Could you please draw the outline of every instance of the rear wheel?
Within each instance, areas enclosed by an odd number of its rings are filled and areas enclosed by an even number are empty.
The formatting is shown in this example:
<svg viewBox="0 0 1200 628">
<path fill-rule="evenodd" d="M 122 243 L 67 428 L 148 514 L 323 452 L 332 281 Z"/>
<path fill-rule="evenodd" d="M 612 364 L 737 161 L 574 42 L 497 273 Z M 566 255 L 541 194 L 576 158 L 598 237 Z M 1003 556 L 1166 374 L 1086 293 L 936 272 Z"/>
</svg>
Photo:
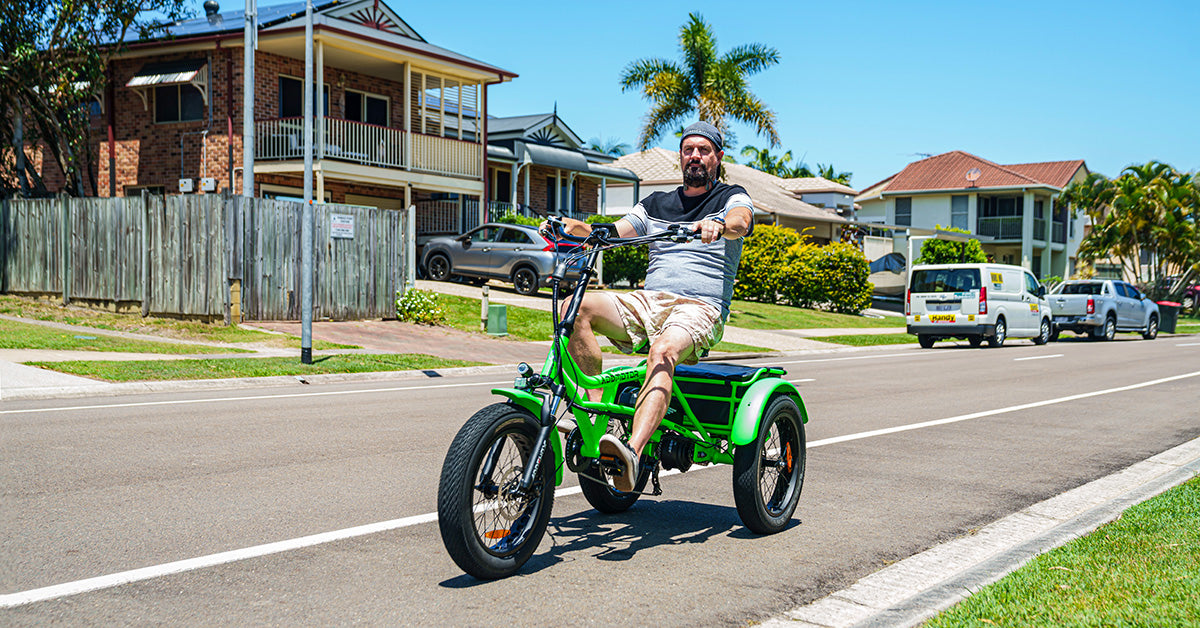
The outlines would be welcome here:
<svg viewBox="0 0 1200 628">
<path fill-rule="evenodd" d="M 511 575 L 524 564 L 536 549 L 546 529 L 553 501 L 555 464 L 548 447 L 543 450 L 539 475 L 528 491 L 520 491 L 520 482 L 526 466 L 531 462 L 539 425 L 530 413 L 516 406 L 502 403 L 487 406 L 468 419 L 453 441 L 444 461 L 438 491 L 439 526 L 443 543 L 454 562 L 467 573 L 481 579 L 493 579 Z"/>
<path fill-rule="evenodd" d="M 640 492 L 644 490 L 652 469 L 653 462 L 644 457 L 639 462 L 639 475 L 634 487 L 634 492 L 626 493 L 618 491 L 613 487 L 609 481 L 598 481 L 607 477 L 605 472 L 599 463 L 593 462 L 584 473 L 579 474 L 580 488 L 588 503 L 599 512 L 607 514 L 621 513 L 629 509 L 640 497 Z"/>
<path fill-rule="evenodd" d="M 1042 319 L 1039 330 L 1039 335 L 1033 339 L 1034 345 L 1043 345 L 1051 341 L 1052 337 L 1052 334 L 1050 322 L 1046 319 Z"/>
<path fill-rule="evenodd" d="M 918 341 L 921 347 L 926 349 L 934 347 L 933 346 L 936 340 L 932 337 L 927 335 L 918 335 Z"/>
<path fill-rule="evenodd" d="M 983 337 L 978 335 L 975 335 L 968 337 L 968 341 L 971 347 L 975 347 L 976 348 L 981 346 L 983 339 Z"/>
<path fill-rule="evenodd" d="M 1151 315 L 1146 329 L 1142 335 L 1144 339 L 1149 340 L 1155 339 L 1158 333 L 1158 317 L 1155 315 Z"/>
<path fill-rule="evenodd" d="M 1111 315 L 1107 317 L 1103 326 L 1095 330 L 1092 336 L 1094 340 L 1110 341 L 1115 339 L 1116 329 L 1116 319 Z"/>
<path fill-rule="evenodd" d="M 802 488 L 805 470 L 806 446 L 802 418 L 796 402 L 789 396 L 777 396 L 769 403 L 761 421 L 756 441 L 734 449 L 733 490 L 738 514 L 747 528 L 758 534 L 773 534 L 786 528 L 795 510 Z"/>
<path fill-rule="evenodd" d="M 445 281 L 449 279 L 451 266 L 449 259 L 444 255 L 439 253 L 431 255 L 426 264 L 426 270 L 430 279 L 438 281 Z"/>
<path fill-rule="evenodd" d="M 522 295 L 531 295 L 537 293 L 539 286 L 539 280 L 537 272 L 531 268 L 526 266 L 522 266 L 513 272 L 512 279 L 516 292 Z"/>
<path fill-rule="evenodd" d="M 989 347 L 996 348 L 1001 347 L 1005 342 L 1007 335 L 1006 323 L 1003 317 L 998 317 L 996 323 L 993 335 L 988 338 L 988 343 Z"/>
<path fill-rule="evenodd" d="M 1195 303 L 1195 297 L 1191 295 L 1185 295 L 1181 300 L 1181 309 L 1186 312 L 1192 310 Z"/>
</svg>

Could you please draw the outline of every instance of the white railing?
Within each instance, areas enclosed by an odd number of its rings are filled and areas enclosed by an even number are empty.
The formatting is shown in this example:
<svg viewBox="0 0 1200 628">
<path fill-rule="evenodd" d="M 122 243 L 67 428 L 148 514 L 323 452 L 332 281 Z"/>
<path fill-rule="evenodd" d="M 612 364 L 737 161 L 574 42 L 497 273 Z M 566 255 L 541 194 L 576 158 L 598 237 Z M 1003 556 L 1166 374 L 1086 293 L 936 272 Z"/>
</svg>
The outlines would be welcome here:
<svg viewBox="0 0 1200 628">
<path fill-rule="evenodd" d="M 479 144 L 471 142 L 416 133 L 411 134 L 413 158 L 411 165 L 412 169 L 444 174 L 464 175 L 471 177 L 480 177 L 480 173 L 482 153 Z"/>
<path fill-rule="evenodd" d="M 1014 217 L 982 217 L 978 218 L 978 227 L 976 233 L 980 235 L 991 236 L 1000 239 L 1018 239 L 1022 238 L 1022 216 Z"/>
<path fill-rule="evenodd" d="M 416 202 L 416 233 L 421 234 L 437 233 L 450 234 L 456 234 L 463 232 L 462 213 L 462 204 L 456 200 L 429 200 Z"/>
<path fill-rule="evenodd" d="M 328 117 L 323 119 L 325 131 L 323 156 L 314 137 L 314 158 L 347 161 L 387 168 L 404 168 L 454 176 L 477 178 L 481 176 L 482 151 L 478 143 L 421 134 L 363 123 Z M 256 121 L 255 126 L 255 160 L 303 160 L 303 119 L 298 117 Z M 406 136 L 411 136 L 412 146 L 411 160 L 406 153 Z"/>
</svg>

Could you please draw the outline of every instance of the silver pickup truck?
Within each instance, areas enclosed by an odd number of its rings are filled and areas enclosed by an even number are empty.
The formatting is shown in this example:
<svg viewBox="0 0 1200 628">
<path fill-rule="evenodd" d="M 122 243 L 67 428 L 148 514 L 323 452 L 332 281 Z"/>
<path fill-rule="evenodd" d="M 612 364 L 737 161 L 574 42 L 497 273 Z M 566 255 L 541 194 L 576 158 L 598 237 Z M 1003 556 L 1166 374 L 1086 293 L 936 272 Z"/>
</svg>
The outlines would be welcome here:
<svg viewBox="0 0 1200 628">
<path fill-rule="evenodd" d="M 1086 333 L 1094 340 L 1112 340 L 1118 331 L 1131 331 L 1140 332 L 1146 340 L 1155 338 L 1158 332 L 1159 312 L 1157 304 L 1147 298 L 1135 287 L 1123 281 L 1111 280 L 1071 280 L 1056 286 L 1047 297 L 1052 316 L 1053 325 L 1052 338 L 1056 340 L 1061 331 L 1070 331 L 1080 335 Z"/>
</svg>

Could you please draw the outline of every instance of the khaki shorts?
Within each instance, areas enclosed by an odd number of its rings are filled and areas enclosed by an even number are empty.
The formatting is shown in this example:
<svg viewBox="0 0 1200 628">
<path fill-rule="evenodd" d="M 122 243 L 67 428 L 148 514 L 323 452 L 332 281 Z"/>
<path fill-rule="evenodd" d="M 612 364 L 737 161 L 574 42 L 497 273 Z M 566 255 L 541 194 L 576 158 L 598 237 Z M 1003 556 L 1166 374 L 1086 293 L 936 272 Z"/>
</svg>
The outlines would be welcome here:
<svg viewBox="0 0 1200 628">
<path fill-rule="evenodd" d="M 704 353 L 718 343 L 723 335 L 723 323 L 720 309 L 704 302 L 677 296 L 668 292 L 640 290 L 628 293 L 608 293 L 620 315 L 630 342 L 609 339 L 621 351 L 628 354 L 647 346 L 668 327 L 676 326 L 689 333 L 693 342 L 693 350 L 682 358 L 684 364 L 695 364 Z"/>
</svg>

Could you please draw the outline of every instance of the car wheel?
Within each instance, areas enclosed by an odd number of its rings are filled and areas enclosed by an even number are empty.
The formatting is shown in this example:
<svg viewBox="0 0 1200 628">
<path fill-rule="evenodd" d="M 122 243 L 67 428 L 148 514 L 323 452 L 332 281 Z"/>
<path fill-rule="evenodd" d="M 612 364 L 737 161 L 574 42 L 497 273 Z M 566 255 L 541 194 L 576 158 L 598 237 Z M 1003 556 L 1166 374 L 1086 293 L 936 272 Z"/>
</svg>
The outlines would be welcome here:
<svg viewBox="0 0 1200 628">
<path fill-rule="evenodd" d="M 449 259 L 444 255 L 439 253 L 431 255 L 426 264 L 427 273 L 430 279 L 437 281 L 447 281 L 450 276 L 450 271 L 451 267 Z"/>
<path fill-rule="evenodd" d="M 1051 341 L 1052 332 L 1051 331 L 1051 326 L 1048 320 L 1042 319 L 1039 331 L 1039 335 L 1033 339 L 1034 345 L 1043 345 Z"/>
<path fill-rule="evenodd" d="M 531 268 L 524 266 L 515 270 L 512 276 L 512 281 L 517 293 L 526 296 L 536 294 L 539 287 L 539 279 L 537 273 Z"/>
<path fill-rule="evenodd" d="M 1151 315 L 1146 329 L 1142 334 L 1144 339 L 1149 340 L 1155 339 L 1158 333 L 1158 317 L 1155 315 Z"/>
<path fill-rule="evenodd" d="M 968 341 L 971 347 L 977 348 L 980 347 L 983 341 L 983 337 L 979 335 L 973 335 L 968 338 Z"/>
<path fill-rule="evenodd" d="M 1106 341 L 1111 341 L 1115 339 L 1116 329 L 1116 321 L 1114 317 L 1110 316 L 1106 320 L 1103 329 L 1102 339 Z"/>
<path fill-rule="evenodd" d="M 1001 317 L 996 321 L 994 334 L 988 338 L 988 343 L 989 347 L 996 348 L 1003 346 L 1007 336 L 1007 332 L 1005 320 Z"/>
<path fill-rule="evenodd" d="M 1187 295 L 1182 298 L 1181 303 L 1181 310 L 1188 311 L 1192 310 L 1195 303 L 1195 296 Z"/>
<path fill-rule="evenodd" d="M 925 335 L 918 335 L 918 341 L 921 347 L 927 349 L 932 348 L 935 342 L 935 338 Z"/>
</svg>

